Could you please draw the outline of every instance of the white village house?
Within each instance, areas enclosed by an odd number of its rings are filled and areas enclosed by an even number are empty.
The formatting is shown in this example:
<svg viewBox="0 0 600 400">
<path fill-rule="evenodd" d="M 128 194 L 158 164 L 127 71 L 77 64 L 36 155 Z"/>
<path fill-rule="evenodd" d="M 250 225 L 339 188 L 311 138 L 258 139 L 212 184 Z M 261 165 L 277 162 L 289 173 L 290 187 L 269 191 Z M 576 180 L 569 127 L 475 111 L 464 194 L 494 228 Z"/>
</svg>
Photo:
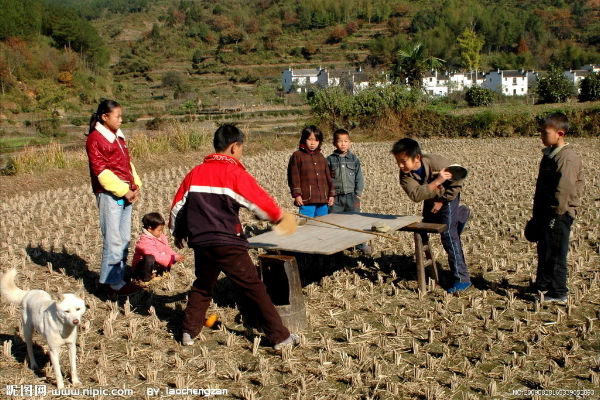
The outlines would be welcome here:
<svg viewBox="0 0 600 400">
<path fill-rule="evenodd" d="M 289 93 L 293 90 L 298 93 L 304 93 L 311 87 L 318 85 L 319 79 L 319 75 L 322 70 L 321 68 L 307 69 L 293 69 L 290 67 L 282 72 L 282 82 L 285 93 Z"/>
<path fill-rule="evenodd" d="M 570 83 L 574 85 L 574 86 L 577 90 L 578 94 L 581 91 L 580 86 L 581 81 L 590 73 L 590 70 L 582 69 L 580 70 L 572 70 L 564 71 L 564 75 L 566 76 Z"/>
<path fill-rule="evenodd" d="M 488 72 L 482 86 L 490 89 L 494 91 L 508 96 L 523 95 L 527 95 L 528 91 L 528 78 L 527 73 L 523 70 L 501 70 L 497 70 Z"/>
<path fill-rule="evenodd" d="M 589 72 L 599 73 L 600 71 L 600 64 L 587 64 L 589 65 L 585 65 L 580 69 L 591 71 Z"/>
<path fill-rule="evenodd" d="M 425 73 L 422 79 L 422 87 L 425 92 L 430 95 L 439 96 L 444 96 L 448 94 L 449 90 L 448 84 L 449 82 L 449 76 L 445 74 L 441 73 L 436 70 L 430 70 Z"/>
</svg>

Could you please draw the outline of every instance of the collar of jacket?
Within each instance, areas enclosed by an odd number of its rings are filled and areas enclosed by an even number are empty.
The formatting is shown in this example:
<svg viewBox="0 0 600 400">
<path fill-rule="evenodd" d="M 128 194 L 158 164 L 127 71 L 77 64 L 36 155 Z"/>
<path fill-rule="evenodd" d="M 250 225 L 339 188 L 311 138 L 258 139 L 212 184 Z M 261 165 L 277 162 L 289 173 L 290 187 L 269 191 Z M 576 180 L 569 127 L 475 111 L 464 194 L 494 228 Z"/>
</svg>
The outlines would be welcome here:
<svg viewBox="0 0 600 400">
<path fill-rule="evenodd" d="M 304 144 L 300 144 L 299 147 L 299 149 L 309 154 L 315 154 L 320 152 L 321 151 L 320 147 L 316 147 L 318 148 L 313 151 L 310 151 Z"/>
<path fill-rule="evenodd" d="M 339 157 L 343 157 L 350 158 L 352 157 L 352 154 L 350 150 L 346 150 L 348 151 L 344 154 L 342 154 L 340 150 L 336 149 L 333 152 L 333 154 Z"/>
<path fill-rule="evenodd" d="M 229 163 L 240 167 L 245 169 L 245 168 L 241 162 L 237 159 L 233 157 L 224 154 L 216 153 L 212 153 L 214 154 L 210 154 L 205 157 L 204 162 L 216 162 Z"/>
<path fill-rule="evenodd" d="M 547 156 L 552 159 L 553 158 L 563 149 L 567 146 L 569 145 L 569 143 L 565 143 L 563 146 L 555 147 L 557 148 L 550 147 L 550 146 L 545 148 L 542 150 L 543 154 Z"/>
<path fill-rule="evenodd" d="M 125 136 L 124 135 L 120 129 L 118 129 L 116 133 L 113 132 L 109 129 L 99 122 L 96 122 L 95 129 L 106 138 L 106 140 L 112 143 L 114 142 L 117 136 L 118 136 L 125 140 Z"/>
<path fill-rule="evenodd" d="M 155 236 L 150 233 L 147 229 L 143 228 L 142 230 L 142 234 L 150 236 L 151 238 L 155 238 Z"/>
</svg>

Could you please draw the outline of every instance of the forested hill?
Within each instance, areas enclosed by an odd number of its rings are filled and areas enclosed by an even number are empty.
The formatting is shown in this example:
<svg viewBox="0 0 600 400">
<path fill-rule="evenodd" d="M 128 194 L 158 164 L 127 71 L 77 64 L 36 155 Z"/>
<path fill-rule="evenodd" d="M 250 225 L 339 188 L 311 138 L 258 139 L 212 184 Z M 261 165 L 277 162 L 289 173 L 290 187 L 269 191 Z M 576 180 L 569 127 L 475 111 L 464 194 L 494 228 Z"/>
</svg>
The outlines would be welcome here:
<svg viewBox="0 0 600 400">
<path fill-rule="evenodd" d="M 66 85 L 83 103 L 92 102 L 99 93 L 119 91 L 117 81 L 127 81 L 128 77 L 156 74 L 175 68 L 185 68 L 190 74 L 227 73 L 245 66 L 247 71 L 256 66 L 273 65 L 273 70 L 263 70 L 242 77 L 250 84 L 286 65 L 366 65 L 389 70 L 399 50 L 420 41 L 428 54 L 443 59 L 447 69 L 462 69 L 465 65 L 457 39 L 465 30 L 473 32 L 483 41 L 479 69 L 504 68 L 545 68 L 551 63 L 567 68 L 577 68 L 586 63 L 598 63 L 600 59 L 600 0 L 565 1 L 561 0 L 456 0 L 434 1 L 372 0 L 223 0 L 197 1 L 175 0 L 0 0 L 0 96 L 20 104 L 25 98 L 50 101 L 53 85 Z"/>
</svg>

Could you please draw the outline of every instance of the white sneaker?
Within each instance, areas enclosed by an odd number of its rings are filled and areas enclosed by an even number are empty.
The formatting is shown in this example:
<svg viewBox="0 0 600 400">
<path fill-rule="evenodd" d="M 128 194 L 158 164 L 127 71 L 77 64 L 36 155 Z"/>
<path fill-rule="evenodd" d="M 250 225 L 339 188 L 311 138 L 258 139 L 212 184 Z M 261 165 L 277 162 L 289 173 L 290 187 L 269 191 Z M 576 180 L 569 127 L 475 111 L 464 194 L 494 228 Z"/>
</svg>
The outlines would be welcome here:
<svg viewBox="0 0 600 400">
<path fill-rule="evenodd" d="M 298 335 L 294 333 L 291 333 L 289 337 L 283 341 L 274 345 L 274 349 L 278 351 L 289 345 L 289 346 L 296 345 L 300 343 L 300 339 Z"/>
<path fill-rule="evenodd" d="M 183 333 L 182 338 L 182 345 L 186 346 L 190 346 L 194 344 L 194 341 L 191 337 L 189 333 Z"/>
</svg>

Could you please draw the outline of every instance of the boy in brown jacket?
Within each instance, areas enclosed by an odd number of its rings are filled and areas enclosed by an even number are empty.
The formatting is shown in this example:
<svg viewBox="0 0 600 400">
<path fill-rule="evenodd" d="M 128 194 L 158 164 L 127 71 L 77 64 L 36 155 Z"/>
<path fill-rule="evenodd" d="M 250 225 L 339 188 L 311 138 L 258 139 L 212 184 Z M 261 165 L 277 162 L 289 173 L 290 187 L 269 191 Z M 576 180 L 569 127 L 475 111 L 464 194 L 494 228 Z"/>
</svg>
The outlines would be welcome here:
<svg viewBox="0 0 600 400">
<path fill-rule="evenodd" d="M 533 205 L 533 216 L 528 225 L 527 239 L 531 241 L 537 241 L 538 263 L 536 279 L 534 289 L 545 293 L 542 301 L 551 301 L 561 303 L 565 303 L 567 299 L 567 257 L 569 246 L 570 229 L 577 212 L 577 208 L 580 204 L 583 189 L 582 166 L 581 159 L 564 139 L 569 127 L 568 118 L 562 113 L 551 113 L 544 117 L 540 124 L 540 130 L 542 142 L 546 147 L 543 151 L 543 155 L 540 165 Z"/>
<path fill-rule="evenodd" d="M 441 233 L 442 244 L 448 255 L 449 266 L 454 278 L 454 283 L 447 291 L 451 293 L 461 292 L 471 286 L 470 276 L 462 249 L 460 235 L 470 214 L 470 210 L 465 206 L 460 204 L 460 193 L 462 186 L 462 181 L 452 179 L 452 174 L 446 170 L 450 162 L 441 156 L 430 154 L 422 154 L 419 144 L 414 139 L 404 138 L 394 144 L 392 151 L 396 159 L 400 172 L 400 184 L 410 199 L 415 202 L 423 202 L 423 222 L 442 223 L 448 226 L 447 230 Z"/>
</svg>

